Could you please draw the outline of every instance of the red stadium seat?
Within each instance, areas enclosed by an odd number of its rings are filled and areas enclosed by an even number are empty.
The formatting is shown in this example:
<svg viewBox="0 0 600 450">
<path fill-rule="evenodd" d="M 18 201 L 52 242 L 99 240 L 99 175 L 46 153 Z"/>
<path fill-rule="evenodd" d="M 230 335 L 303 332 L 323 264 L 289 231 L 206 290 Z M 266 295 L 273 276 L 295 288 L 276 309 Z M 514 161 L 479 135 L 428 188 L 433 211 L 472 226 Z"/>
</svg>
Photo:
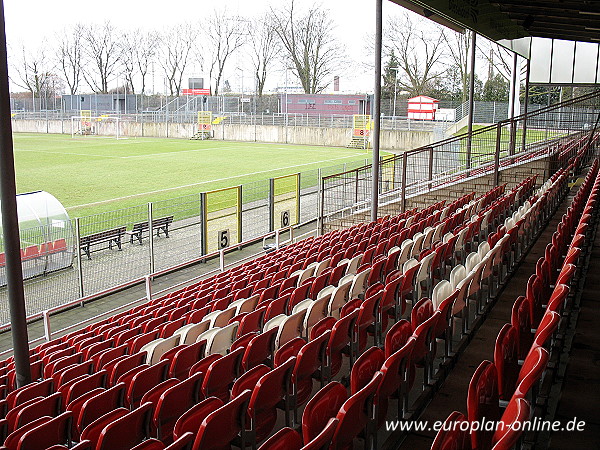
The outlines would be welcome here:
<svg viewBox="0 0 600 450">
<path fill-rule="evenodd" d="M 201 423 L 196 435 L 192 449 L 199 450 L 213 448 L 226 448 L 241 433 L 241 441 L 245 442 L 244 427 L 244 419 L 250 396 L 250 391 L 245 391 L 226 404 L 211 412 Z"/>
<path fill-rule="evenodd" d="M 149 426 L 153 405 L 150 403 L 145 403 L 136 409 L 116 419 L 104 427 L 100 434 L 96 450 L 129 450 L 136 445 L 140 443 L 149 436 Z"/>
<path fill-rule="evenodd" d="M 488 421 L 495 421 L 500 419 L 500 415 L 498 389 L 498 377 L 495 365 L 489 361 L 483 361 L 478 367 L 472 377 L 469 384 L 467 398 L 468 421 L 481 423 L 484 418 Z M 484 428 L 475 430 L 471 434 L 471 444 L 474 449 L 489 449 L 494 430 L 489 430 Z"/>
</svg>

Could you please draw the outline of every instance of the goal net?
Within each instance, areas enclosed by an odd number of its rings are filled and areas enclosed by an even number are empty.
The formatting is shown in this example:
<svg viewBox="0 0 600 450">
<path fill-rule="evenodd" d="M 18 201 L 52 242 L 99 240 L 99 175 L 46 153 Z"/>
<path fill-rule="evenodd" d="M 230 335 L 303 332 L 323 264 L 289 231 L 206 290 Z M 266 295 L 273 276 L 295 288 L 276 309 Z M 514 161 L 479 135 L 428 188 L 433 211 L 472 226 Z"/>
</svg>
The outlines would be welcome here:
<svg viewBox="0 0 600 450">
<path fill-rule="evenodd" d="M 71 116 L 71 132 L 72 138 L 82 136 L 99 136 L 112 137 L 118 139 L 123 138 L 121 130 L 121 122 L 118 117 L 105 115 L 101 116 L 91 116 L 82 111 L 82 116 Z"/>
</svg>

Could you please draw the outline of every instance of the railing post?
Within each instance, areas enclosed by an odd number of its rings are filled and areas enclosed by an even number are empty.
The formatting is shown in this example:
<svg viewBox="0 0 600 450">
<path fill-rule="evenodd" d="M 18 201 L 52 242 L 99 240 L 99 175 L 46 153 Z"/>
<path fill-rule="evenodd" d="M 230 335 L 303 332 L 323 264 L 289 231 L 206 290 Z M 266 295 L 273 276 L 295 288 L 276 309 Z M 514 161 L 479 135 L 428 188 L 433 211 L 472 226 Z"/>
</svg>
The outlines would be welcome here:
<svg viewBox="0 0 600 450">
<path fill-rule="evenodd" d="M 84 291 L 83 272 L 82 268 L 81 247 L 81 233 L 80 218 L 75 218 L 75 233 L 77 253 L 77 266 L 78 280 L 79 296 L 80 298 L 84 296 Z"/>
<path fill-rule="evenodd" d="M 225 251 L 224 249 L 220 249 L 219 252 L 219 267 L 221 272 L 224 272 L 225 270 L 225 264 L 224 257 Z"/>
<path fill-rule="evenodd" d="M 155 271 L 154 245 L 154 239 L 153 216 L 153 206 L 152 202 L 148 202 L 148 218 L 149 240 L 149 255 L 150 269 L 150 273 L 154 273 Z"/>
<path fill-rule="evenodd" d="M 278 250 L 280 247 L 280 229 L 276 229 L 278 230 L 275 230 L 275 241 L 276 249 Z"/>
<path fill-rule="evenodd" d="M 515 154 L 516 140 L 516 122 L 513 117 L 512 119 L 511 117 L 510 124 L 510 134 L 509 151 L 509 155 L 512 155 L 511 156 Z"/>
<path fill-rule="evenodd" d="M 429 168 L 428 179 L 430 182 L 428 186 L 430 191 L 432 188 L 432 184 L 431 182 L 433 178 L 433 174 L 434 154 L 434 149 L 432 145 L 429 150 Z"/>
<path fill-rule="evenodd" d="M 355 169 L 355 203 L 358 203 L 359 195 L 359 170 L 357 169 Z"/>
<path fill-rule="evenodd" d="M 402 173 L 401 196 L 401 212 L 405 212 L 406 208 L 406 195 L 407 179 L 406 181 L 407 173 L 407 152 L 403 152 L 402 169 Z"/>
<path fill-rule="evenodd" d="M 50 320 L 50 315 L 48 310 L 44 310 L 42 313 L 44 329 L 44 336 L 47 342 L 51 341 L 52 337 L 51 327 Z"/>
<path fill-rule="evenodd" d="M 151 275 L 147 275 L 143 278 L 145 278 L 145 282 L 146 296 L 148 302 L 152 301 L 152 279 Z"/>
<path fill-rule="evenodd" d="M 300 216 L 301 212 L 301 174 L 299 171 L 297 174 L 297 182 L 296 193 L 297 197 L 296 208 L 296 224 L 300 224 L 301 222 Z M 291 222 L 290 220 L 290 224 L 291 226 Z"/>
<path fill-rule="evenodd" d="M 269 178 L 269 195 L 268 199 L 269 205 L 269 231 L 271 232 L 275 230 L 274 222 L 275 220 L 274 216 L 275 212 L 275 205 L 274 178 Z"/>
<path fill-rule="evenodd" d="M 200 226 L 201 230 L 200 243 L 201 255 L 207 255 L 207 247 L 208 247 L 207 243 L 208 239 L 207 234 L 207 211 L 206 204 L 207 200 L 205 192 L 200 193 Z"/>
<path fill-rule="evenodd" d="M 321 236 L 322 210 L 322 191 L 323 187 L 322 182 L 322 169 L 319 167 L 317 175 L 317 236 Z"/>
<path fill-rule="evenodd" d="M 324 204 L 325 190 L 324 183 L 325 181 L 323 177 L 321 177 L 321 169 L 319 169 L 320 183 L 320 197 L 321 199 L 320 204 L 319 221 L 320 219 L 319 235 L 325 234 L 324 233 L 324 211 L 325 209 Z"/>
<path fill-rule="evenodd" d="M 530 69 L 530 61 L 528 58 L 526 61 L 526 73 L 525 86 L 524 109 L 524 113 L 522 131 L 522 151 L 525 151 L 526 145 L 526 137 L 527 127 L 528 111 L 529 91 Z"/>
<path fill-rule="evenodd" d="M 494 158 L 494 185 L 499 187 L 499 176 L 500 154 L 501 140 L 502 126 L 499 122 L 497 125 L 496 144 Z"/>
</svg>

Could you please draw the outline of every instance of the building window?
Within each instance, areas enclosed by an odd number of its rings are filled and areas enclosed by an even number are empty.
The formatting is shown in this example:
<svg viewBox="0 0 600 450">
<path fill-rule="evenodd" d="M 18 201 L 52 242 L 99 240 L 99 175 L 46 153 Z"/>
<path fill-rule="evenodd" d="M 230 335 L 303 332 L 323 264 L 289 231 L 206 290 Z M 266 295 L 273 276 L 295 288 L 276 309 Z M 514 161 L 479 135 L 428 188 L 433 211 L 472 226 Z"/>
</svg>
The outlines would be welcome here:
<svg viewBox="0 0 600 450">
<path fill-rule="evenodd" d="M 356 105 L 356 100 L 349 100 L 348 103 L 350 105 Z"/>
<path fill-rule="evenodd" d="M 324 100 L 324 104 L 328 105 L 331 104 L 342 104 L 342 101 L 340 100 L 334 99 Z"/>
<path fill-rule="evenodd" d="M 315 104 L 315 100 L 313 99 L 299 99 L 298 102 L 300 104 Z"/>
</svg>

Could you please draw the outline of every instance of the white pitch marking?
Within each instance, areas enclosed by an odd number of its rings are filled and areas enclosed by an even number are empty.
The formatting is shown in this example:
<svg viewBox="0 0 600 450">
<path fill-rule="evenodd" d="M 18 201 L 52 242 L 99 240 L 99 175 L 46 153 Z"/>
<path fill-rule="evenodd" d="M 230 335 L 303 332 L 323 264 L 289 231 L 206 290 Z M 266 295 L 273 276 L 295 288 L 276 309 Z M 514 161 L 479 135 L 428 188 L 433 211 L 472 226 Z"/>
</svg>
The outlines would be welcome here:
<svg viewBox="0 0 600 450">
<path fill-rule="evenodd" d="M 67 207 L 68 210 L 72 210 L 78 208 L 98 205 L 126 199 L 164 192 L 201 185 L 210 183 L 223 181 L 255 175 L 304 166 L 328 162 L 345 159 L 360 155 L 362 154 L 355 154 L 343 157 L 324 160 L 284 167 L 277 168 L 232 176 L 223 178 L 210 180 L 174 187 L 167 188 L 141 193 L 90 203 Z"/>
</svg>

